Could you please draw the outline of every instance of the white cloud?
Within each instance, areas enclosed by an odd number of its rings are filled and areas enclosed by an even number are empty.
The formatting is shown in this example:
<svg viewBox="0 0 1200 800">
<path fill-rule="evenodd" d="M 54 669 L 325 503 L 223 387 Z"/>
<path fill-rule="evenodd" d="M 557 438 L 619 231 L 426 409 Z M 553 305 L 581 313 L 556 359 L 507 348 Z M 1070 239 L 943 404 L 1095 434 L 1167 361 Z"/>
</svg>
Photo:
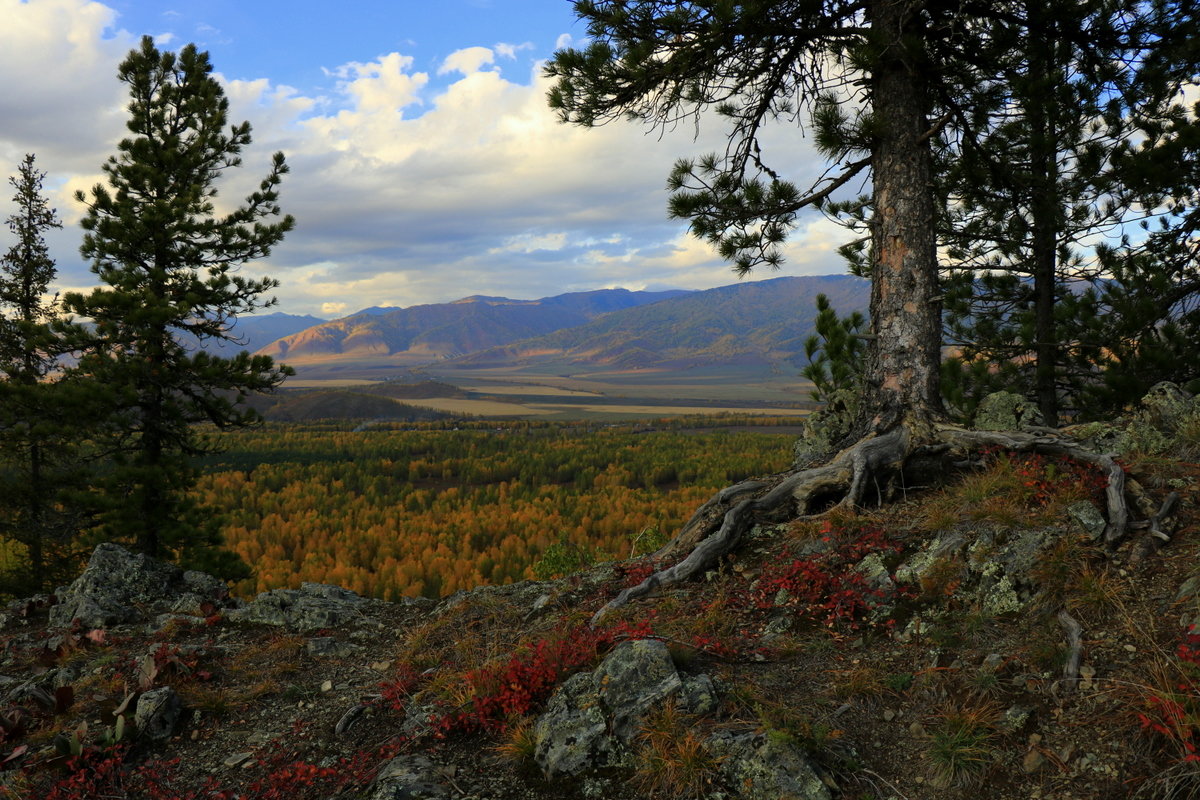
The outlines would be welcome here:
<svg viewBox="0 0 1200 800">
<path fill-rule="evenodd" d="M 493 50 L 485 47 L 475 46 L 456 51 L 446 58 L 438 70 L 438 75 L 444 75 L 453 72 L 458 72 L 467 76 L 479 71 L 486 65 L 494 64 L 495 56 Z"/>
<path fill-rule="evenodd" d="M 549 85 L 537 66 L 519 79 L 485 67 L 526 45 L 460 49 L 444 59 L 438 86 L 404 53 L 391 53 L 325 71 L 336 80 L 326 94 L 310 96 L 261 76 L 220 75 L 231 103 L 230 121 L 250 120 L 255 141 L 243 154 L 244 165 L 219 182 L 219 204 L 238 202 L 267 173 L 271 151 L 284 150 L 292 171 L 282 182 L 281 206 L 297 218 L 297 227 L 265 263 L 246 266 L 247 275 L 268 274 L 280 279 L 281 311 L 336 314 L 329 309 L 438 302 L 472 294 L 536 297 L 601 286 L 706 288 L 735 280 L 727 265 L 666 215 L 665 180 L 675 158 L 724 148 L 720 122 L 694 141 L 690 125 L 660 134 L 623 121 L 587 130 L 559 124 L 544 100 Z M 0 1 L 8 25 L 0 31 L 0 74 L 7 88 L 0 96 L 0 155 L 12 170 L 25 151 L 36 152 L 69 227 L 81 214 L 69 194 L 103 180 L 99 168 L 123 132 L 125 95 L 114 72 L 136 39 L 113 28 L 113 11 L 83 0 Z M 834 251 L 842 238 L 816 217 L 797 232 L 783 273 L 843 271 Z M 791 127 L 765 140 L 769 154 L 782 154 L 780 168 L 801 182 L 821 165 Z M 80 232 L 74 226 L 52 240 L 64 284 L 83 285 L 92 278 L 76 257 Z"/>
<path fill-rule="evenodd" d="M 345 302 L 326 302 L 321 305 L 321 310 L 322 314 L 333 316 L 338 316 L 342 315 L 347 311 L 348 307 Z"/>
<path fill-rule="evenodd" d="M 336 74 L 346 79 L 343 89 L 354 101 L 359 111 L 366 113 L 398 111 L 408 105 L 420 102 L 419 91 L 429 81 L 426 73 L 408 73 L 414 58 L 396 53 L 391 53 L 373 62 L 363 63 L 352 62 L 338 69 Z"/>
<path fill-rule="evenodd" d="M 507 238 L 501 246 L 488 251 L 492 254 L 497 254 L 505 252 L 523 253 L 527 254 L 539 251 L 555 251 L 562 250 L 568 241 L 568 235 L 564 232 L 548 234 L 541 234 L 527 233 Z"/>
</svg>

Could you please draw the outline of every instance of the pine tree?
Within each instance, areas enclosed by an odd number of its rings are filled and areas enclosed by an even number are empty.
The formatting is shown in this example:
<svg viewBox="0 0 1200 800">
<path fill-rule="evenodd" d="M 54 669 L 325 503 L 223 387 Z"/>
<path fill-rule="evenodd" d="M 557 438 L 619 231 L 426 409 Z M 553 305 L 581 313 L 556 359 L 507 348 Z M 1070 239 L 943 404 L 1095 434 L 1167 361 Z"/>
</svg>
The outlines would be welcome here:
<svg viewBox="0 0 1200 800">
<path fill-rule="evenodd" d="M 1019 5 L 1023 18 L 996 21 L 996 36 L 1009 44 L 999 56 L 996 77 L 966 91 L 976 97 L 968 125 L 960 126 L 946 153 L 941 178 L 948 206 L 941 236 L 950 257 L 946 285 L 947 341 L 961 348 L 961 358 L 947 365 L 948 390 L 967 413 L 984 394 L 1001 389 L 1024 394 L 1037 403 L 1045 425 L 1055 426 L 1064 412 L 1075 415 L 1107 358 L 1089 313 L 1097 309 L 1081 294 L 1089 284 L 1111 284 L 1111 272 L 1092 252 L 1098 235 L 1110 235 L 1145 209 L 1132 194 L 1119 157 L 1128 144 L 1176 113 L 1178 89 L 1196 72 L 1195 58 L 1179 49 L 1190 10 L 1183 4 L 1150 4 L 1133 0 L 1076 0 L 1048 5 L 1030 0 Z"/>
<path fill-rule="evenodd" d="M 939 209 L 935 187 L 933 140 L 970 126 L 978 85 L 1004 82 L 1005 25 L 1038 26 L 1023 4 L 932 0 L 817 0 L 813 2 L 694 0 L 578 0 L 575 13 L 587 21 L 588 47 L 558 51 L 545 70 L 556 81 L 548 99 L 564 121 L 587 126 L 622 117 L 660 126 L 722 118 L 729 124 L 725 153 L 679 161 L 670 179 L 672 216 L 688 219 L 692 233 L 713 243 L 741 275 L 757 265 L 779 266 L 781 243 L 804 208 L 824 208 L 857 176 L 870 175 L 869 244 L 862 261 L 872 280 L 869 336 L 857 423 L 848 445 L 824 463 L 763 481 L 749 480 L 721 491 L 704 506 L 659 555 L 683 560 L 620 594 L 593 618 L 659 587 L 695 577 L 730 550 L 753 524 L 811 512 L 834 496 L 843 507 L 859 505 L 874 491 L 882 501 L 886 483 L 918 454 L 962 455 L 995 445 L 1068 454 L 1098 464 L 1110 477 L 1107 541 L 1126 535 L 1129 514 L 1122 492 L 1124 473 L 1111 458 L 1089 453 L 1071 442 L 1041 440 L 1020 432 L 982 433 L 947 425 L 940 392 L 941 294 L 936 256 Z M 821 151 L 837 162 L 816 185 L 803 192 L 768 165 L 761 142 L 767 125 L 812 121 Z M 1068 26 L 1054 32 L 1079 47 L 1089 46 L 1089 31 Z M 819 134 L 839 128 L 856 134 L 840 141 Z"/>
<path fill-rule="evenodd" d="M 119 67 L 118 78 L 130 88 L 128 136 L 103 167 L 108 182 L 76 197 L 87 206 L 81 252 L 104 285 L 87 295 L 71 294 L 63 300 L 68 310 L 91 319 L 96 330 L 78 369 L 117 392 L 109 425 L 118 448 L 106 495 L 115 501 L 104 517 L 109 537 L 131 540 L 139 550 L 155 556 L 174 555 L 192 564 L 229 569 L 204 562 L 216 556 L 219 539 L 214 526 L 190 511 L 185 493 L 195 478 L 190 458 L 206 448 L 193 424 L 206 421 L 222 428 L 252 424 L 257 416 L 239 402 L 249 393 L 271 390 L 288 372 L 265 357 L 240 353 L 228 359 L 186 350 L 178 335 L 186 332 L 194 340 L 230 338 L 229 327 L 238 315 L 271 305 L 274 301 L 263 296 L 278 284 L 269 278 L 249 279 L 236 274 L 240 266 L 268 255 L 294 225 L 292 216 L 280 216 L 277 189 L 287 169 L 282 152 L 275 154 L 268 174 L 241 205 L 223 214 L 216 209 L 216 181 L 227 170 L 241 165 L 241 151 L 252 141 L 249 122 L 226 127 L 229 101 L 212 75 L 208 55 L 189 45 L 177 54 L 159 51 L 147 36 Z"/>
<path fill-rule="evenodd" d="M 58 315 L 57 298 L 48 299 L 49 287 L 57 271 L 45 240 L 45 233 L 62 225 L 42 192 L 45 173 L 37 169 L 31 153 L 19 165 L 17 175 L 10 178 L 16 210 L 6 221 L 16 241 L 0 259 L 0 499 L 0 536 L 23 545 L 29 564 L 4 580 L 15 594 L 41 591 L 71 567 L 71 543 L 83 524 L 66 499 L 71 484 L 78 479 L 78 415 L 69 386 L 52 376 L 64 348 L 62 334 L 53 327 Z"/>
<path fill-rule="evenodd" d="M 927 75 L 960 48 L 957 11 L 932 3 L 868 0 L 864 3 L 828 1 L 801 5 L 783 2 L 658 2 L 632 0 L 575 3 L 577 15 L 588 21 L 589 47 L 557 52 L 546 73 L 557 80 L 549 99 L 565 121 L 586 125 L 625 116 L 661 126 L 701 117 L 708 109 L 730 121 L 729 144 L 724 154 L 681 160 L 670 178 L 672 216 L 687 219 L 694 234 L 711 242 L 743 275 L 757 265 L 779 266 L 779 246 L 803 209 L 818 207 L 857 176 L 872 173 L 877 212 L 872 225 L 873 258 L 872 331 L 864 380 L 863 431 L 885 432 L 902 420 L 923 427 L 942 414 L 939 390 L 940 322 L 934 240 L 930 137 L 938 128 L 928 115 L 933 105 Z M 848 93 L 845 103 L 869 106 L 874 130 L 867 155 L 846 150 L 836 154 L 841 168 L 807 192 L 784 179 L 766 163 L 760 141 L 764 126 L 834 105 L 836 93 Z"/>
<path fill-rule="evenodd" d="M 1142 207 L 1155 210 L 1156 219 L 1145 221 L 1138 236 L 1126 235 L 1117 246 L 1097 249 L 1104 276 L 1091 290 L 1072 298 L 1072 317 L 1089 321 L 1081 337 L 1093 343 L 1091 358 L 1099 377 L 1085 386 L 1080 398 L 1080 412 L 1085 418 L 1101 419 L 1141 398 L 1147 388 L 1161 381 L 1178 382 L 1194 393 L 1200 389 L 1200 288 L 1200 123 L 1196 109 L 1175 105 L 1168 117 L 1143 127 L 1144 139 L 1127 141 L 1116 159 L 1129 190 Z"/>
</svg>

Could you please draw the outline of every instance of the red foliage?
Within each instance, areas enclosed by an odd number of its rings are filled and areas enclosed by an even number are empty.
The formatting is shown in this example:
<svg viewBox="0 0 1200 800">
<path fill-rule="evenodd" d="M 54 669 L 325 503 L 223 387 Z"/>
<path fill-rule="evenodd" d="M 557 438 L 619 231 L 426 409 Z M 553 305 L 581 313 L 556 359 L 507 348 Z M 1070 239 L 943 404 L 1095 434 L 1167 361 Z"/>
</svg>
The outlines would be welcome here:
<svg viewBox="0 0 1200 800">
<path fill-rule="evenodd" d="M 398 713 L 403 712 L 412 693 L 422 683 L 422 676 L 409 664 L 405 663 L 397 666 L 396 671 L 397 675 L 395 679 L 384 683 L 380 685 L 381 695 L 380 704 Z"/>
<path fill-rule="evenodd" d="M 1166 739 L 1180 756 L 1179 761 L 1188 762 L 1200 762 L 1200 670 L 1195 669 L 1200 665 L 1200 633 L 1193 624 L 1184 632 L 1183 641 L 1178 645 L 1177 656 L 1184 663 L 1183 678 L 1175 687 L 1175 691 L 1166 696 L 1155 694 L 1146 698 L 1149 705 L 1146 713 L 1138 712 L 1137 717 L 1143 730 L 1156 734 Z"/>
<path fill-rule="evenodd" d="M 633 624 L 622 622 L 613 626 L 595 630 L 585 625 L 576 626 L 557 636 L 539 641 L 515 654 L 505 662 L 489 665 L 466 674 L 463 678 L 475 693 L 469 708 L 444 714 L 434 725 L 435 734 L 440 738 L 452 733 L 503 729 L 507 719 L 526 714 L 549 696 L 565 677 L 589 665 L 622 640 L 645 638 L 652 634 L 648 623 Z"/>
<path fill-rule="evenodd" d="M 993 461 L 1003 458 L 1007 460 L 1030 494 L 1033 504 L 1043 506 L 1066 486 L 1073 486 L 1086 493 L 1095 500 L 1102 500 L 1108 484 L 1108 477 L 1095 466 L 1077 461 L 1065 455 L 1052 457 L 1035 453 L 1017 453 L 991 449 L 985 453 L 986 460 Z"/>
<path fill-rule="evenodd" d="M 657 566 L 655 562 L 646 560 L 636 563 L 624 564 L 617 567 L 618 571 L 624 576 L 624 585 L 626 588 L 636 586 L 640 584 L 657 571 Z"/>
<path fill-rule="evenodd" d="M 883 596 L 882 592 L 870 586 L 863 574 L 853 568 L 868 554 L 897 552 L 902 548 L 899 543 L 888 539 L 884 529 L 874 526 L 836 527 L 827 519 L 822 530 L 824 542 L 829 546 L 825 551 L 796 559 L 785 553 L 779 562 L 768 564 L 749 599 L 752 606 L 761 610 L 774 609 L 781 590 L 786 592 L 785 606 L 794 608 L 798 615 L 831 628 L 843 627 L 857 628 Z"/>
</svg>

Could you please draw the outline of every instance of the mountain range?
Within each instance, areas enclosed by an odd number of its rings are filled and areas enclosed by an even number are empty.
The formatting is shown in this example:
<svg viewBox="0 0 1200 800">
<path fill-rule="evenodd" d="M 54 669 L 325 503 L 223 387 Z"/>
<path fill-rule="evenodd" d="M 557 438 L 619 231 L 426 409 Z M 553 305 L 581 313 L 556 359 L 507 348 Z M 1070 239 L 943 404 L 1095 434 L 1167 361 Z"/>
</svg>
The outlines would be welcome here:
<svg viewBox="0 0 1200 800">
<path fill-rule="evenodd" d="M 201 348 L 216 355 L 228 357 L 242 350 L 254 352 L 279 339 L 323 323 L 324 319 L 307 315 L 294 315 L 281 312 L 275 312 L 259 316 L 240 316 L 231 331 L 233 338 L 228 340 L 214 339 L 205 340 Z M 184 334 L 180 334 L 180 338 L 187 341 L 188 337 Z"/>
<path fill-rule="evenodd" d="M 258 351 L 294 366 L 344 362 L 402 367 L 433 363 L 465 369 L 488 367 L 593 367 L 609 371 L 674 370 L 732 365 L 768 368 L 804 365 L 803 341 L 813 333 L 816 294 L 826 294 L 840 314 L 866 309 L 869 299 L 869 281 L 843 275 L 790 277 L 745 282 L 702 291 L 634 292 L 622 289 L 607 289 L 529 300 L 473 296 L 449 303 L 424 305 L 400 309 L 370 308 L 340 319 L 319 323 L 280 338 Z"/>
<path fill-rule="evenodd" d="M 417 364 L 448 359 L 519 340 L 585 324 L 604 314 L 687 294 L 681 291 L 632 292 L 622 288 L 559 295 L 535 300 L 516 300 L 500 297 L 472 296 L 450 303 L 423 305 L 393 310 L 373 308 L 342 318 L 319 324 L 273 342 L 260 352 L 290 363 L 343 358 L 387 358 L 394 364 Z"/>
</svg>

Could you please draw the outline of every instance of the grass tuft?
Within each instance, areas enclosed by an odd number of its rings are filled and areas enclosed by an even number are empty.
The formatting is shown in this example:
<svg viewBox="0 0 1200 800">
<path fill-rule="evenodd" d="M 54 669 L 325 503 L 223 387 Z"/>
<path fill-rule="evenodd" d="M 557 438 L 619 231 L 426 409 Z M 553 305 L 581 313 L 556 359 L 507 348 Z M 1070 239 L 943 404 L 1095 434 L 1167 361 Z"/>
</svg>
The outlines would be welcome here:
<svg viewBox="0 0 1200 800">
<path fill-rule="evenodd" d="M 998 716 L 998 707 L 991 702 L 975 706 L 952 706 L 943 711 L 933 728 L 925 754 L 929 767 L 933 784 L 940 788 L 967 787 L 978 784 L 996 757 L 992 744 L 996 736 L 995 721 Z"/>
<path fill-rule="evenodd" d="M 641 791 L 652 797 L 699 798 L 710 792 L 717 779 L 722 759 L 711 755 L 695 731 L 692 718 L 679 710 L 672 699 L 647 717 L 635 742 L 633 758 L 635 769 L 634 782 Z"/>
</svg>

